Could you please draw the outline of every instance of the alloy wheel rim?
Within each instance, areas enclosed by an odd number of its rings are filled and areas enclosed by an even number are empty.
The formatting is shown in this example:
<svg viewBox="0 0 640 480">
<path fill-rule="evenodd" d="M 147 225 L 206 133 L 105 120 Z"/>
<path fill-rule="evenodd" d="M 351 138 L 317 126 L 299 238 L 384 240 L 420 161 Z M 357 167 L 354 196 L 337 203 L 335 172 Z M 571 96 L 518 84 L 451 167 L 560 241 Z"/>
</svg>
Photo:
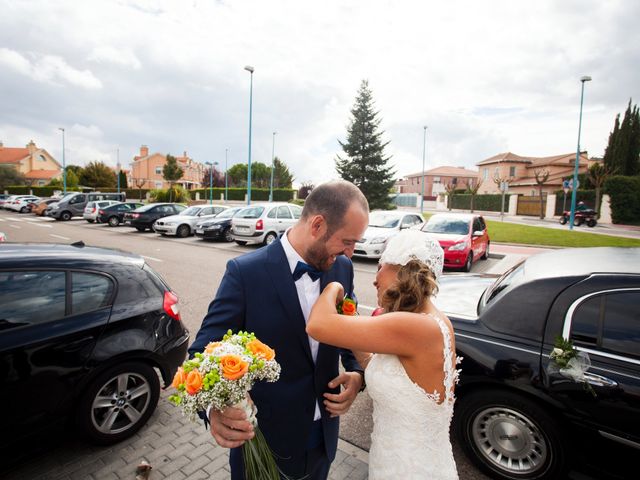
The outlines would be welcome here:
<svg viewBox="0 0 640 480">
<path fill-rule="evenodd" d="M 94 398 L 91 408 L 91 421 L 96 430 L 104 434 L 113 435 L 128 430 L 136 424 L 148 409 L 151 399 L 151 389 L 149 384 L 143 376 L 130 372 L 125 372 L 114 377 L 105 383 Z"/>
<path fill-rule="evenodd" d="M 514 410 L 503 407 L 491 407 L 481 411 L 476 415 L 472 425 L 472 435 L 475 446 L 485 460 L 499 470 L 516 475 L 524 475 L 533 473 L 544 467 L 550 454 L 547 441 L 541 431 L 529 418 Z"/>
<path fill-rule="evenodd" d="M 267 245 L 271 244 L 275 240 L 275 236 L 271 234 L 268 234 L 266 238 L 266 243 Z"/>
</svg>

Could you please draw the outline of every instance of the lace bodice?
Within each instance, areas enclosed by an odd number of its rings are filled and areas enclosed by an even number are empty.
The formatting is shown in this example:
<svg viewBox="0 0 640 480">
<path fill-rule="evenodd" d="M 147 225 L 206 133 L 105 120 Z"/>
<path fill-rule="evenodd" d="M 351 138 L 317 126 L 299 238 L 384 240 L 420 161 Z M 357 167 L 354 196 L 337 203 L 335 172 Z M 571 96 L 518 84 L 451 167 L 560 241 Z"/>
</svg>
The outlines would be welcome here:
<svg viewBox="0 0 640 480">
<path fill-rule="evenodd" d="M 428 393 L 410 379 L 398 357 L 394 355 L 374 354 L 365 371 L 367 389 L 374 403 L 373 413 L 374 425 L 369 461 L 369 480 L 386 480 L 394 478 L 406 480 L 458 479 L 449 436 L 449 430 L 453 412 L 454 398 L 453 389 L 459 375 L 454 363 L 450 330 L 442 318 L 429 314 L 429 318 L 436 320 L 443 335 L 444 355 L 444 400 L 437 391 Z"/>
</svg>

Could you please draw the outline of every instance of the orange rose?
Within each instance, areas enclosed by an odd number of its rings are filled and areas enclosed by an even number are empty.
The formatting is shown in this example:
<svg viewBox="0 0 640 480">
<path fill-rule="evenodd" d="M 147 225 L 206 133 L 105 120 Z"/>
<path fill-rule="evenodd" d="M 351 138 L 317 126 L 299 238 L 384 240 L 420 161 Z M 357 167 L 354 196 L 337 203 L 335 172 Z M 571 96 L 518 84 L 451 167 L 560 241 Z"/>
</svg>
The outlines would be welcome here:
<svg viewBox="0 0 640 480">
<path fill-rule="evenodd" d="M 184 383 L 186 379 L 186 377 L 184 371 L 182 367 L 179 367 L 175 375 L 172 383 L 172 387 L 178 389 L 180 385 Z"/>
<path fill-rule="evenodd" d="M 215 349 L 216 348 L 222 344 L 221 342 L 210 342 L 205 348 L 204 352 L 207 354 L 211 354 Z"/>
<path fill-rule="evenodd" d="M 341 313 L 344 315 L 352 316 L 356 314 L 356 303 L 349 299 L 346 299 L 342 302 L 341 307 Z"/>
<path fill-rule="evenodd" d="M 230 380 L 235 380 L 241 378 L 248 370 L 249 364 L 245 361 L 238 355 L 229 354 L 224 356 L 220 358 L 220 362 L 223 370 L 223 376 Z"/>
<path fill-rule="evenodd" d="M 263 343 L 257 339 L 248 342 L 247 347 L 255 356 L 263 359 L 269 361 L 274 359 L 275 355 L 275 351 L 267 345 Z"/>
<path fill-rule="evenodd" d="M 185 383 L 186 389 L 188 394 L 193 395 L 200 391 L 202 387 L 202 376 L 200 372 L 196 369 L 190 371 L 187 375 Z"/>
</svg>

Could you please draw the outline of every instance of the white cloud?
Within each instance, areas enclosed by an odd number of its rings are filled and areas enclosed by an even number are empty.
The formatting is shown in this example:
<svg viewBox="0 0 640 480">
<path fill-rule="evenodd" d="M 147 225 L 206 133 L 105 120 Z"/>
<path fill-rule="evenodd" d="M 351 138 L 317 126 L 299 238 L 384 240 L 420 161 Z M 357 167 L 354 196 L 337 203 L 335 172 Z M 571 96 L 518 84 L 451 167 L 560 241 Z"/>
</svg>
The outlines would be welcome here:
<svg viewBox="0 0 640 480">
<path fill-rule="evenodd" d="M 89 60 L 100 63 L 108 63 L 137 70 L 141 68 L 141 63 L 134 53 L 130 49 L 124 48 L 118 48 L 110 46 L 100 46 L 94 48 L 88 57 Z"/>
</svg>

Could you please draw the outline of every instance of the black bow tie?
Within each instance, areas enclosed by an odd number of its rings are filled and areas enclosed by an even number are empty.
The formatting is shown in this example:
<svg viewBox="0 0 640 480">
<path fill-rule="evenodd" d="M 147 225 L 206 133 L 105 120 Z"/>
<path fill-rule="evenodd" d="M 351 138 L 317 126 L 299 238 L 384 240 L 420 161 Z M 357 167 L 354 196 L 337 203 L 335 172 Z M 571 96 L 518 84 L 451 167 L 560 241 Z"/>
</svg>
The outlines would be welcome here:
<svg viewBox="0 0 640 480">
<path fill-rule="evenodd" d="M 298 261 L 293 273 L 294 282 L 298 280 L 306 273 L 311 279 L 314 282 L 322 276 L 323 272 L 303 262 Z"/>
</svg>

